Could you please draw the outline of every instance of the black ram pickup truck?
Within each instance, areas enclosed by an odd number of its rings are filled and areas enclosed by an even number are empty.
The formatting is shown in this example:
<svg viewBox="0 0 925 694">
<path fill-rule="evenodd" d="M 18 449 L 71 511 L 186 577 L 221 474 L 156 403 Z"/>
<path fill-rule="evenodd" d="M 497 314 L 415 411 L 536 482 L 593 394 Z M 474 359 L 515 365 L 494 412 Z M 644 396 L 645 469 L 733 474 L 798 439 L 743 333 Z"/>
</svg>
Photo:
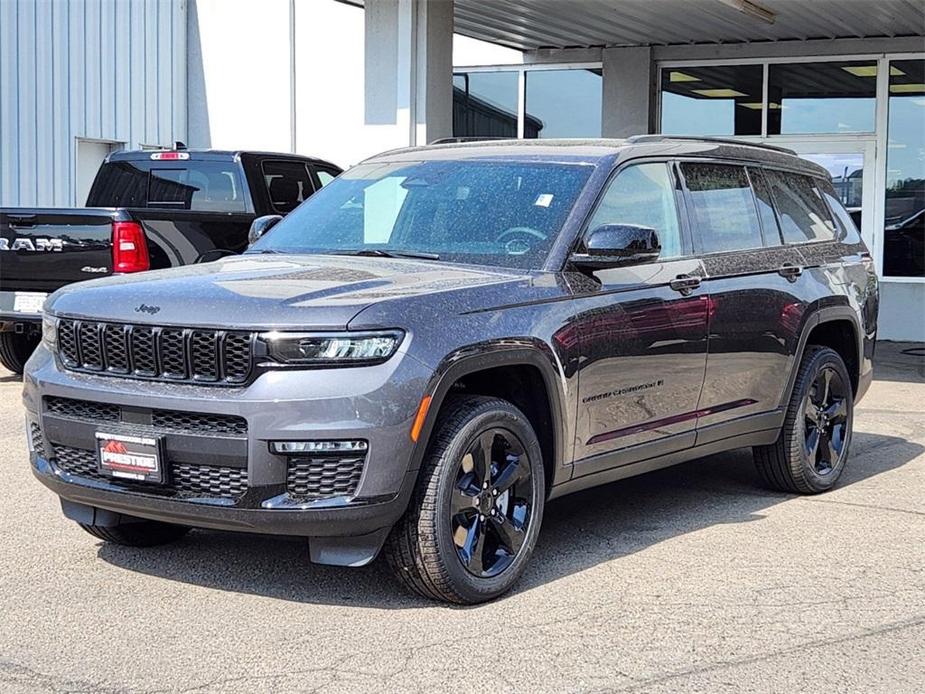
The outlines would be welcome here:
<svg viewBox="0 0 925 694">
<path fill-rule="evenodd" d="M 42 305 L 47 295 L 65 285 L 82 280 L 209 261 L 245 250 L 252 220 L 265 215 L 285 215 L 342 171 L 339 167 L 322 160 L 288 154 L 178 149 L 173 151 L 127 151 L 111 154 L 99 169 L 84 208 L 0 208 L 0 363 L 18 374 L 40 339 Z"/>
</svg>

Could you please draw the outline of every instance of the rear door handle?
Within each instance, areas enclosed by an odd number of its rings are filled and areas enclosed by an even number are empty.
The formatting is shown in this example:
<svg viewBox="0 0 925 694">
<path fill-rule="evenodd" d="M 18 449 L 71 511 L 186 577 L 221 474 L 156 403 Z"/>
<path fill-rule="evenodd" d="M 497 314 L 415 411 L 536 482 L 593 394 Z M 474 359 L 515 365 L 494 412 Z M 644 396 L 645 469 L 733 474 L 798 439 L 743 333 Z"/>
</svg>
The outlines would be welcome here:
<svg viewBox="0 0 925 694">
<path fill-rule="evenodd" d="M 781 276 L 786 278 L 791 281 L 795 281 L 803 272 L 803 267 L 801 266 L 786 263 L 778 269 L 778 272 Z"/>
<path fill-rule="evenodd" d="M 692 275 L 682 274 L 669 282 L 669 286 L 674 290 L 686 295 L 701 286 L 701 278 Z"/>
</svg>

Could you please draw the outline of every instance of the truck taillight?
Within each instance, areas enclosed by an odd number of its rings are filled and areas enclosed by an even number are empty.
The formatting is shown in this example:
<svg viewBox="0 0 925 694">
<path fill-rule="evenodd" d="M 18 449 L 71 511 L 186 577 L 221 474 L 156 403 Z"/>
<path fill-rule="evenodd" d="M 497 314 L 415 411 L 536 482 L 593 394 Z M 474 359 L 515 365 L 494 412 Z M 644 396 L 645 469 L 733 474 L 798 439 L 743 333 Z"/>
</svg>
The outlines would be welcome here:
<svg viewBox="0 0 925 694">
<path fill-rule="evenodd" d="M 150 263 L 146 239 L 142 226 L 136 222 L 117 222 L 112 224 L 112 241 L 113 273 L 127 273 L 144 271 L 150 269 Z"/>
</svg>

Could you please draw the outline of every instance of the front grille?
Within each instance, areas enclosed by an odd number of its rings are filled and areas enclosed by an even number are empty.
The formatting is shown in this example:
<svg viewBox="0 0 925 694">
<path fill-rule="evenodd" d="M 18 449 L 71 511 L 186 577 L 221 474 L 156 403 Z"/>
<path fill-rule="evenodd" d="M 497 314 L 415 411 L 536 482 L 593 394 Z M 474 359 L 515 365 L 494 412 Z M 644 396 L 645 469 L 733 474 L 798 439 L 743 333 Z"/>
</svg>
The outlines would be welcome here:
<svg viewBox="0 0 925 694">
<path fill-rule="evenodd" d="M 58 322 L 58 350 L 63 364 L 68 369 L 118 376 L 177 382 L 189 382 L 233 385 L 245 383 L 252 372 L 254 335 L 246 332 L 149 326 L 63 319 Z"/>
<path fill-rule="evenodd" d="M 247 421 L 241 417 L 230 415 L 199 413 L 171 410 L 153 409 L 141 411 L 150 414 L 150 425 L 161 431 L 175 433 L 201 435 L 214 435 L 218 434 L 245 437 L 247 433 Z M 118 405 L 50 396 L 45 398 L 45 408 L 48 413 L 76 420 L 103 423 L 123 423 L 121 409 Z M 136 419 L 132 424 L 140 424 Z"/>
<path fill-rule="evenodd" d="M 287 490 L 290 496 L 301 499 L 313 500 L 344 496 L 351 496 L 355 494 L 361 478 L 366 457 L 349 457 L 319 456 L 317 457 L 293 457 L 289 459 L 287 473 Z"/>
<path fill-rule="evenodd" d="M 162 489 L 188 495 L 234 499 L 244 494 L 247 490 L 247 471 L 244 469 L 195 465 L 180 463 L 169 463 L 170 471 L 168 484 L 163 486 L 145 485 L 115 478 L 111 478 L 99 472 L 97 465 L 97 453 L 91 450 L 55 445 L 54 464 L 61 470 L 75 476 L 99 480 L 128 487 L 136 491 L 156 492 Z"/>
</svg>

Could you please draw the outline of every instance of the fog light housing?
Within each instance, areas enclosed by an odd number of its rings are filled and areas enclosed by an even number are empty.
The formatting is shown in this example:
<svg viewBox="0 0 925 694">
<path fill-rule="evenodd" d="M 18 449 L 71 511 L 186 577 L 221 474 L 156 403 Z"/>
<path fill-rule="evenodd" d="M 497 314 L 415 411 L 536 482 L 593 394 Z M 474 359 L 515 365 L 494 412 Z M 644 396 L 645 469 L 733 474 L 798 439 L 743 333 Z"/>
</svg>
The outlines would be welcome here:
<svg viewBox="0 0 925 694">
<path fill-rule="evenodd" d="M 366 453 L 368 446 L 367 442 L 363 440 L 320 440 L 316 441 L 276 441 L 270 442 L 270 448 L 273 453 L 288 455 L 311 454 L 358 453 Z"/>
</svg>

